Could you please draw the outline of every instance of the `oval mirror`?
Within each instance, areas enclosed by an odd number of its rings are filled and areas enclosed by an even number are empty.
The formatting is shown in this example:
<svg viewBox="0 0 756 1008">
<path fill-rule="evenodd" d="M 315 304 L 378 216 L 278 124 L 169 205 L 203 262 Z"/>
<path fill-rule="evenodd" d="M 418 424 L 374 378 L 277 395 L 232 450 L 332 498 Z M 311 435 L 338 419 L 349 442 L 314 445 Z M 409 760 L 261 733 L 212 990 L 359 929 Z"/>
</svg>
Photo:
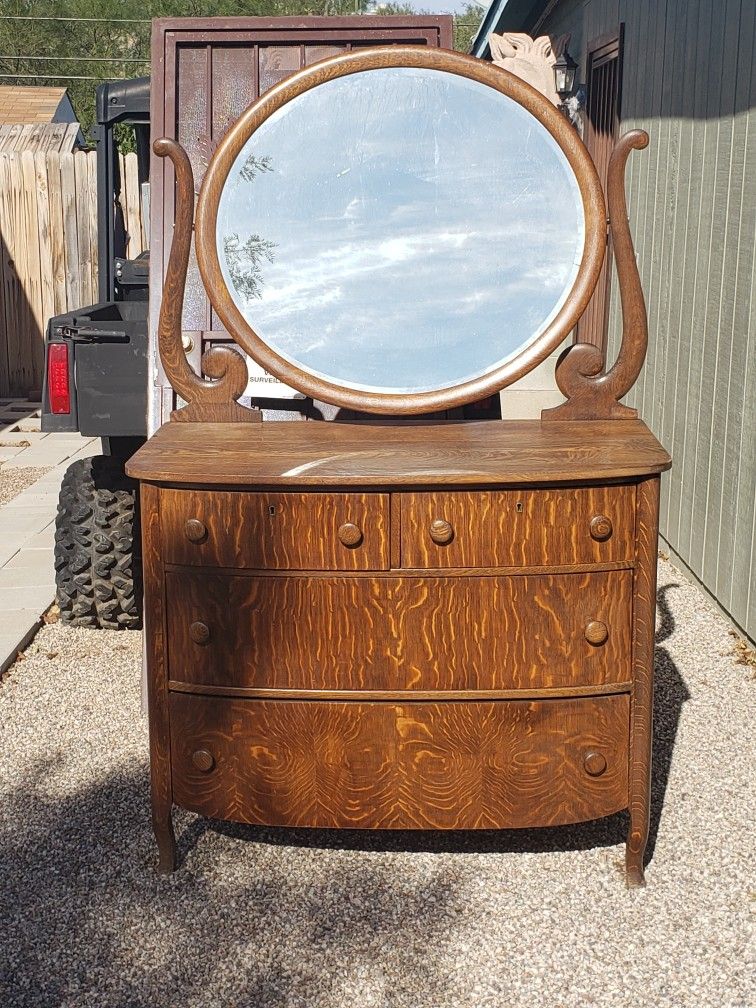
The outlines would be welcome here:
<svg viewBox="0 0 756 1008">
<path fill-rule="evenodd" d="M 481 64 L 513 93 L 524 92 L 543 119 L 510 94 L 472 76 L 434 66 L 397 65 L 360 67 L 364 54 L 328 61 L 357 67 L 302 88 L 269 112 L 246 137 L 236 136 L 217 195 L 214 233 L 203 237 L 217 268 L 208 271 L 220 280 L 220 315 L 260 364 L 300 390 L 343 404 L 387 411 L 411 410 L 472 398 L 493 384 L 500 387 L 545 357 L 575 323 L 569 302 L 587 260 L 588 235 L 585 179 L 582 186 L 561 136 L 569 126 L 547 101 L 503 71 Z M 478 62 L 447 53 L 434 55 L 447 64 Z M 575 135 L 570 149 L 581 151 Z"/>
</svg>

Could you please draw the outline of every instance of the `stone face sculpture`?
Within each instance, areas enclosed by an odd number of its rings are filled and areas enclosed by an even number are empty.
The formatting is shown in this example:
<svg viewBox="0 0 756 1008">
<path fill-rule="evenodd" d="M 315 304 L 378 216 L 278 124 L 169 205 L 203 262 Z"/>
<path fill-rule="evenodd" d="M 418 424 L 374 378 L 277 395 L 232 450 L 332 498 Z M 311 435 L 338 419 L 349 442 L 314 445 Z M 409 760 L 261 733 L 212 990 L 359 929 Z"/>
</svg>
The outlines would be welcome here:
<svg viewBox="0 0 756 1008">
<path fill-rule="evenodd" d="M 500 35 L 492 33 L 488 38 L 493 63 L 508 71 L 534 87 L 556 106 L 560 106 L 560 99 L 554 88 L 553 66 L 557 58 L 566 47 L 570 36 L 565 34 L 554 40 L 547 36 L 542 36 L 535 39 L 524 33 L 507 33 Z"/>
</svg>

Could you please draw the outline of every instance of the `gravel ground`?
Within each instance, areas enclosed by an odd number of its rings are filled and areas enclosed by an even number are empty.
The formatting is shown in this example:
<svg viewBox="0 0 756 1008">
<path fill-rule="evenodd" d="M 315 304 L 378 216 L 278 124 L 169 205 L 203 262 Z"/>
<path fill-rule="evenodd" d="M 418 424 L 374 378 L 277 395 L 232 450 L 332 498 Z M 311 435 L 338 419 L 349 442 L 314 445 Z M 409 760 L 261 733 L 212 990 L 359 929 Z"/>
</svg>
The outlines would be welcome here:
<svg viewBox="0 0 756 1008">
<path fill-rule="evenodd" d="M 622 815 L 577 828 L 485 834 L 341 834 L 232 827 L 177 813 L 183 867 L 172 877 L 157 877 L 149 820 L 146 728 L 139 711 L 140 635 L 45 626 L 0 686 L 0 901 L 0 1001 L 4 1008 L 23 1006 L 310 1008 L 625 1008 L 750 1008 L 756 995 L 748 910 L 754 906 L 754 669 L 736 662 L 729 628 L 673 567 L 662 562 L 657 660 L 657 713 L 652 851 L 646 890 L 625 891 L 621 875 L 625 821 Z"/>
<path fill-rule="evenodd" d="M 18 468 L 4 469 L 0 464 L 0 506 L 6 504 L 26 489 L 31 486 L 45 474 L 49 471 L 49 467 L 35 468 Z"/>
</svg>

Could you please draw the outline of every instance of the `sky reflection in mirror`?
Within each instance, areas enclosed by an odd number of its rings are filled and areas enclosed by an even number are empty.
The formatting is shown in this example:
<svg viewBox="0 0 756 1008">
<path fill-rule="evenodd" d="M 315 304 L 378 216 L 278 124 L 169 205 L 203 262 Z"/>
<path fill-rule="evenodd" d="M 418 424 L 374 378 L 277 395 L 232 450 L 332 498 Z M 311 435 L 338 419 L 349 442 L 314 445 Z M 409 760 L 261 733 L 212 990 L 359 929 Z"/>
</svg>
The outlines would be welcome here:
<svg viewBox="0 0 756 1008">
<path fill-rule="evenodd" d="M 488 373 L 526 348 L 556 315 L 574 283 L 584 244 L 584 215 L 576 179 L 562 151 L 543 126 L 515 101 L 480 83 L 432 69 L 384 68 L 344 76 L 303 93 L 273 114 L 244 145 L 231 170 L 220 199 L 216 239 L 222 273 L 233 300 L 256 334 L 278 354 L 304 370 L 347 388 L 390 393 L 417 392 L 447 388 Z"/>
</svg>

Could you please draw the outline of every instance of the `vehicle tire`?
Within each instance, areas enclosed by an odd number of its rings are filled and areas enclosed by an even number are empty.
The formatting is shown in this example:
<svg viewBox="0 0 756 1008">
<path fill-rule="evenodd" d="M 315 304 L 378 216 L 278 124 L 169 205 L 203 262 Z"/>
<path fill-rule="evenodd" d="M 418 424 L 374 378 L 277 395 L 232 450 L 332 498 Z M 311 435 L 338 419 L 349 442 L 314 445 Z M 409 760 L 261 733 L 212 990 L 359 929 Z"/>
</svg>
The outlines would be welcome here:
<svg viewBox="0 0 756 1008">
<path fill-rule="evenodd" d="M 126 476 L 122 461 L 105 455 L 73 462 L 66 471 L 60 490 L 55 533 L 55 559 L 57 599 L 62 621 L 73 626 L 115 629 L 138 629 L 142 622 L 142 574 L 138 484 Z"/>
</svg>

